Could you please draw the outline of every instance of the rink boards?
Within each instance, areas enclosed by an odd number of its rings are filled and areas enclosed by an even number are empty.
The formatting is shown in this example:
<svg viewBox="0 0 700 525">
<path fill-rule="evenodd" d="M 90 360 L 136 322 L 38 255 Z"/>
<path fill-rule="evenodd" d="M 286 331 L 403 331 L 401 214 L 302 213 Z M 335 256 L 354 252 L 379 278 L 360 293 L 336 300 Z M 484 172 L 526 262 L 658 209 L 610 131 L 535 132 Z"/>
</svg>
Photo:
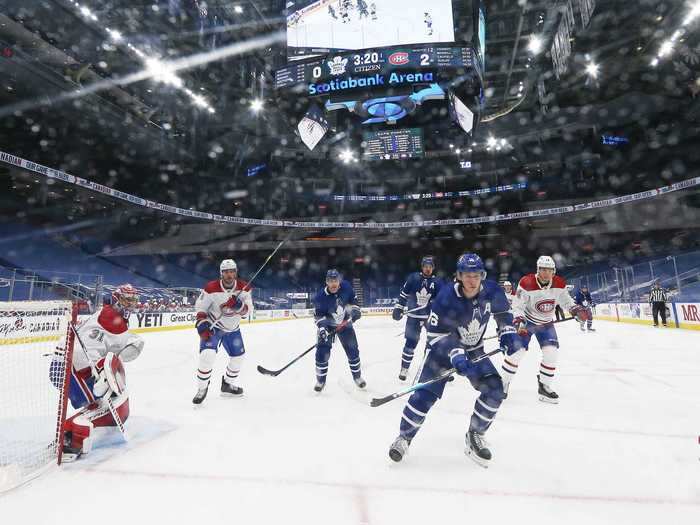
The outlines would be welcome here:
<svg viewBox="0 0 700 525">
<path fill-rule="evenodd" d="M 650 325 L 653 323 L 652 309 L 650 303 L 602 303 L 595 306 L 594 315 L 596 320 L 602 320 L 626 323 Z M 668 303 L 668 308 L 670 312 L 668 323 L 670 327 L 696 330 L 700 330 L 700 303 Z"/>
</svg>

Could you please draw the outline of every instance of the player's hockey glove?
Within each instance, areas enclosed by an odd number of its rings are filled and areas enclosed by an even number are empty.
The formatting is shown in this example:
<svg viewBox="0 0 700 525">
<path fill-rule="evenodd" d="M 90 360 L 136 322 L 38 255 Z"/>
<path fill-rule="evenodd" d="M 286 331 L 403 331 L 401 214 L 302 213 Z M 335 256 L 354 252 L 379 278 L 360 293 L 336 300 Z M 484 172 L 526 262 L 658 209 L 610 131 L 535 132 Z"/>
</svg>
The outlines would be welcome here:
<svg viewBox="0 0 700 525">
<path fill-rule="evenodd" d="M 570 313 L 573 317 L 575 317 L 578 322 L 584 322 L 588 319 L 588 315 L 587 310 L 584 306 L 577 305 L 571 308 Z"/>
<path fill-rule="evenodd" d="M 349 305 L 351 304 L 345 306 L 345 317 L 351 321 L 349 322 L 355 322 L 361 318 L 361 311 L 359 306 L 355 305 Z"/>
<path fill-rule="evenodd" d="M 450 353 L 450 359 L 452 366 L 456 369 L 458 374 L 465 376 L 471 371 L 472 364 L 467 357 L 464 350 L 461 348 L 454 348 Z"/>
<path fill-rule="evenodd" d="M 392 313 L 392 317 L 394 321 L 399 321 L 403 318 L 404 311 L 403 307 L 399 305 L 396 305 L 393 310 Z"/>
<path fill-rule="evenodd" d="M 232 295 L 222 306 L 230 308 L 235 312 L 238 313 L 243 309 L 244 303 L 238 295 Z"/>
<path fill-rule="evenodd" d="M 318 337 L 317 342 L 318 340 L 318 345 L 325 345 L 332 344 L 335 333 L 335 331 L 331 328 L 323 326 L 319 328 L 317 335 Z"/>
<path fill-rule="evenodd" d="M 513 327 L 507 326 L 502 329 L 499 334 L 499 341 L 501 349 L 508 355 L 512 355 L 523 348 L 523 343 Z"/>
<path fill-rule="evenodd" d="M 528 333 L 527 329 L 526 320 L 522 317 L 517 317 L 513 319 L 513 325 L 519 336 L 526 336 Z"/>
<path fill-rule="evenodd" d="M 212 326 L 210 322 L 206 318 L 202 318 L 197 320 L 196 324 L 196 328 L 199 334 L 200 338 L 204 341 L 208 341 L 213 335 L 212 330 Z"/>
</svg>

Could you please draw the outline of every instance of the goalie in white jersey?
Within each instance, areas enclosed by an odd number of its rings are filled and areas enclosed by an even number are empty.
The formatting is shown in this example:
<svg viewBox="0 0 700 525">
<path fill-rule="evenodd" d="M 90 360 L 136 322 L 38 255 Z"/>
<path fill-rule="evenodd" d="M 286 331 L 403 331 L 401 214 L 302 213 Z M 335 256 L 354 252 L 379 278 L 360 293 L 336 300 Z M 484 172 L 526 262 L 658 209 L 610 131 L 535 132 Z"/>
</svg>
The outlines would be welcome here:
<svg viewBox="0 0 700 525">
<path fill-rule="evenodd" d="M 541 401 L 558 403 L 558 394 L 551 389 L 558 359 L 559 345 L 556 330 L 553 325 L 555 309 L 557 305 L 568 311 L 579 320 L 585 320 L 586 314 L 585 309 L 576 305 L 566 289 L 566 280 L 555 275 L 556 267 L 553 257 L 541 256 L 537 262 L 537 273 L 524 276 L 520 281 L 512 305 L 514 318 L 513 323 L 522 339 L 523 348 L 512 354 L 506 355 L 502 364 L 504 390 L 507 398 L 510 383 L 518 369 L 519 362 L 524 356 L 533 334 L 537 340 L 542 351 L 542 358 L 538 379 L 538 391 Z"/>
<path fill-rule="evenodd" d="M 229 356 L 229 361 L 221 383 L 221 392 L 223 396 L 243 396 L 243 390 L 238 383 L 238 378 L 244 357 L 245 349 L 240 329 L 240 320 L 251 313 L 253 309 L 252 299 L 249 285 L 238 278 L 236 262 L 228 258 L 220 263 L 220 279 L 207 283 L 196 302 L 195 309 L 197 313 L 196 328 L 200 336 L 200 348 L 199 365 L 197 374 L 198 390 L 193 400 L 194 405 L 200 405 L 206 397 L 218 348 L 222 346 Z"/>
<path fill-rule="evenodd" d="M 95 427 L 117 427 L 106 401 L 110 399 L 122 423 L 129 417 L 129 401 L 123 364 L 138 358 L 144 346 L 143 339 L 129 331 L 128 317 L 138 304 L 138 293 L 133 286 L 126 284 L 115 289 L 112 295 L 112 304 L 103 306 L 100 310 L 77 326 L 78 336 L 74 344 L 71 374 L 68 394 L 72 406 L 79 411 L 65 421 L 64 434 L 63 461 L 71 461 L 90 451 L 93 439 L 92 432 Z M 57 367 L 63 367 L 63 360 L 57 359 L 52 362 L 51 369 L 55 373 Z M 51 373 L 51 378 L 61 376 Z"/>
</svg>

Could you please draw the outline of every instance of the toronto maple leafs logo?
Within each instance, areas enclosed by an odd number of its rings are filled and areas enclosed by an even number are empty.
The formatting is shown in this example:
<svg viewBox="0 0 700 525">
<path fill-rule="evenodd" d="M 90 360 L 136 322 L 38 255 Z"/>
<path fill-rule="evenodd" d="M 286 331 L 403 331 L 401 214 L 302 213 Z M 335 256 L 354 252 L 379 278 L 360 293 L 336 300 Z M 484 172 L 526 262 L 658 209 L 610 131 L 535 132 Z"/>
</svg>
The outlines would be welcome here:
<svg viewBox="0 0 700 525">
<path fill-rule="evenodd" d="M 334 76 L 338 76 L 346 73 L 346 67 L 348 62 L 348 58 L 344 59 L 339 56 L 337 56 L 330 60 L 327 64 L 330 70 L 330 74 Z"/>
<path fill-rule="evenodd" d="M 458 326 L 458 332 L 460 336 L 460 342 L 466 346 L 473 346 L 477 344 L 481 338 L 486 328 L 486 324 L 482 325 L 479 319 L 473 319 L 466 327 Z"/>
<path fill-rule="evenodd" d="M 345 311 L 344 307 L 339 303 L 341 302 L 337 302 L 336 309 L 334 313 L 332 313 L 332 316 L 336 324 L 339 324 L 343 322 L 345 317 Z"/>
<path fill-rule="evenodd" d="M 418 306 L 426 306 L 430 298 L 430 295 L 425 288 L 423 288 L 418 292 L 415 293 Z"/>
</svg>

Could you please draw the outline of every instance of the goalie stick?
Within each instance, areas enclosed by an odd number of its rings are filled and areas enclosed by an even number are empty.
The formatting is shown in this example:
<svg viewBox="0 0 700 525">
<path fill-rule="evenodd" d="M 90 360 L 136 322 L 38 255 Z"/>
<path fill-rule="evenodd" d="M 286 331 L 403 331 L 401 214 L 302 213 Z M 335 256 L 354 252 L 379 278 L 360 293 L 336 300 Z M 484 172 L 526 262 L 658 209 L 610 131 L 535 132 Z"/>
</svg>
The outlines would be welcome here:
<svg viewBox="0 0 700 525">
<path fill-rule="evenodd" d="M 276 377 L 284 371 L 302 358 L 317 347 L 316 342 L 314 345 L 304 351 L 293 359 L 283 367 L 277 370 L 270 370 L 265 368 L 260 365 L 257 366 L 257 369 L 261 374 Z M 349 323 L 348 321 L 344 321 L 332 332 L 335 334 L 342 331 Z"/>
<path fill-rule="evenodd" d="M 129 437 L 126 429 L 109 396 L 105 395 L 102 399 L 106 401 L 107 406 L 112 417 L 124 440 L 124 441 L 128 441 Z M 94 364 L 90 358 L 86 348 L 74 324 L 73 323 L 69 323 L 72 330 L 89 364 L 93 378 L 97 381 L 99 377 L 99 375 Z"/>
</svg>

